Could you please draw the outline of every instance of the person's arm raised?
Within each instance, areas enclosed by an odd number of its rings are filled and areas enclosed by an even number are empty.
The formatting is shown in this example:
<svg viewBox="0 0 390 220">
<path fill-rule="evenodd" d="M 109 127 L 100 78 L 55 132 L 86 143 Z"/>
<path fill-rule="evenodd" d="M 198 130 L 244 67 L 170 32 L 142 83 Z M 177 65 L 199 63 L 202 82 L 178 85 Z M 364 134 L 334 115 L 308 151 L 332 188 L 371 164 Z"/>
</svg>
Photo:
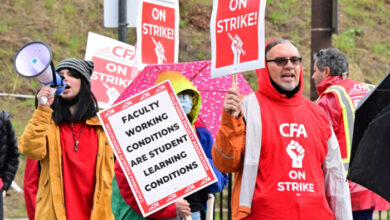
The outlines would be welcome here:
<svg viewBox="0 0 390 220">
<path fill-rule="evenodd" d="M 233 89 L 229 89 L 224 101 L 223 108 L 221 124 L 215 141 L 212 150 L 212 156 L 215 167 L 219 170 L 224 173 L 229 173 L 239 171 L 242 167 L 245 145 L 245 134 L 246 128 L 245 123 L 242 116 L 242 103 L 239 92 Z"/>
<path fill-rule="evenodd" d="M 240 93 L 236 90 L 232 88 L 231 87 L 228 91 L 226 96 L 224 100 L 223 109 L 228 113 L 236 117 L 239 117 L 241 114 L 242 109 L 242 105 L 240 95 Z"/>
</svg>

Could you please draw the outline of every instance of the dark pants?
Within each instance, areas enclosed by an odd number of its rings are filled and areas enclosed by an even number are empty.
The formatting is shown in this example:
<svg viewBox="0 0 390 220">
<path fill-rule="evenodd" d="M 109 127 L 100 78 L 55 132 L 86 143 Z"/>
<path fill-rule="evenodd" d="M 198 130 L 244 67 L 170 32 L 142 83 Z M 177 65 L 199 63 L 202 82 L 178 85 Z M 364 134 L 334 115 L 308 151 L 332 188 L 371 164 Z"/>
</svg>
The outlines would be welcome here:
<svg viewBox="0 0 390 220">
<path fill-rule="evenodd" d="M 3 212 L 3 194 L 2 196 L 3 193 L 1 189 L 0 192 L 0 220 L 3 220 L 4 219 Z"/>
<path fill-rule="evenodd" d="M 353 220 L 372 220 L 373 218 L 373 212 L 374 208 L 370 209 L 364 210 L 354 211 L 353 212 Z"/>
</svg>

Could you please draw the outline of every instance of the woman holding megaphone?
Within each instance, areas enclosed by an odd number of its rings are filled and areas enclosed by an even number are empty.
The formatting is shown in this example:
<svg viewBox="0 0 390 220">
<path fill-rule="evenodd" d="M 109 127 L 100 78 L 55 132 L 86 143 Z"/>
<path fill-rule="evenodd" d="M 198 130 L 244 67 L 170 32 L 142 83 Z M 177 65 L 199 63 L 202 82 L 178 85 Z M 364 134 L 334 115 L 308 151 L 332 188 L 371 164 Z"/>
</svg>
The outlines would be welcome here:
<svg viewBox="0 0 390 220">
<path fill-rule="evenodd" d="M 90 79 L 94 66 L 93 62 L 79 59 L 69 58 L 60 62 L 56 68 L 57 73 L 64 78 L 65 89 L 60 95 L 56 95 L 51 92 L 50 86 L 43 86 L 37 94 L 37 98 L 46 97 L 48 102 L 39 104 L 28 123 L 23 134 L 19 139 L 19 150 L 27 156 L 40 161 L 41 167 L 37 197 L 35 219 L 113 219 L 110 200 L 112 188 L 112 180 L 114 173 L 114 156 L 108 141 L 97 117 L 98 107 L 97 102 L 91 91 Z"/>
</svg>

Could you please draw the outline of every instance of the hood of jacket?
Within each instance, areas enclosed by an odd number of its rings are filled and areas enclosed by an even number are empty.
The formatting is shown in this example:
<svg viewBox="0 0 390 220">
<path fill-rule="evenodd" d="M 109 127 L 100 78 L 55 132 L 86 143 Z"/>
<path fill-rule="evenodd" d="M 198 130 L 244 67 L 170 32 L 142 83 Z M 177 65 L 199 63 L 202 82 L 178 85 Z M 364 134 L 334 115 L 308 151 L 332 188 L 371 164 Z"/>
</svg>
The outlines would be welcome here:
<svg viewBox="0 0 390 220">
<path fill-rule="evenodd" d="M 335 83 L 343 80 L 342 77 L 343 76 L 328 76 L 316 86 L 317 94 L 320 95 L 328 88 Z"/>
<path fill-rule="evenodd" d="M 10 119 L 12 116 L 12 115 L 7 112 L 8 111 L 2 110 L 0 112 L 0 120 L 1 120 L 5 121 Z"/>
<path fill-rule="evenodd" d="M 191 125 L 193 125 L 197 118 L 201 107 L 201 97 L 200 93 L 197 89 L 185 76 L 180 73 L 176 71 L 168 71 L 160 74 L 157 79 L 155 83 L 156 84 L 160 83 L 166 80 L 170 80 L 171 83 L 176 94 L 186 90 L 191 90 L 195 95 L 195 97 L 193 97 L 193 105 L 191 110 L 189 114 L 188 113 L 189 117 L 193 120 L 190 121 Z"/>
<path fill-rule="evenodd" d="M 258 83 L 258 92 L 264 95 L 273 100 L 282 104 L 292 105 L 299 104 L 303 99 L 302 91 L 303 89 L 303 75 L 302 64 L 300 64 L 301 67 L 299 79 L 299 85 L 300 87 L 297 93 L 295 94 L 290 98 L 286 97 L 286 95 L 284 94 L 279 93 L 273 85 L 272 86 L 270 75 L 268 71 L 267 61 L 263 61 L 265 62 L 265 67 L 257 70 L 256 71 Z M 266 43 L 265 48 L 272 42 L 279 39 L 275 39 L 270 41 Z"/>
</svg>

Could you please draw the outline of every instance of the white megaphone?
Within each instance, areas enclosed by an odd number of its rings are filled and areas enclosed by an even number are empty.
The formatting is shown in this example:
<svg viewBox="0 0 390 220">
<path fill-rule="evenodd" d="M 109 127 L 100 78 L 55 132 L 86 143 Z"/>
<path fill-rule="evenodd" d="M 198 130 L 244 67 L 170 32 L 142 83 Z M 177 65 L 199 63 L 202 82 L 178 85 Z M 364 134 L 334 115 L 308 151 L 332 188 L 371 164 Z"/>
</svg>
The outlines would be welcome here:
<svg viewBox="0 0 390 220">
<path fill-rule="evenodd" d="M 17 52 L 14 61 L 14 65 L 16 72 L 20 75 L 24 77 L 31 78 L 36 77 L 42 84 L 46 85 L 50 85 L 52 89 L 52 93 L 60 94 L 64 91 L 65 87 L 63 80 L 55 70 L 54 65 L 52 61 L 52 52 L 50 48 L 47 44 L 38 41 L 34 41 L 26 44 Z M 43 106 L 47 101 L 47 97 L 41 97 L 40 102 Z"/>
</svg>

